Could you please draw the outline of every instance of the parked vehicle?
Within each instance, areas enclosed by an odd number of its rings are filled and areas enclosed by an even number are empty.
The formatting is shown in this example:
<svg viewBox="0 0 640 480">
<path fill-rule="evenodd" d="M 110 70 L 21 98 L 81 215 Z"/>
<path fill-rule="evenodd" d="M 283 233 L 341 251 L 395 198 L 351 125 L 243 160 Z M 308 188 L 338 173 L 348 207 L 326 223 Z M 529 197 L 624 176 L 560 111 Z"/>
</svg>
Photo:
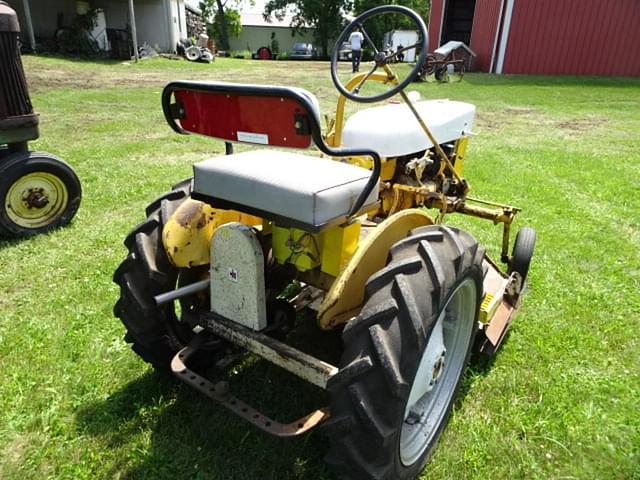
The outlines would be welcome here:
<svg viewBox="0 0 640 480">
<path fill-rule="evenodd" d="M 33 109 L 19 51 L 19 40 L 20 28 L 16 12 L 5 3 L 0 1 L 0 202 L 0 237 L 25 237 L 45 232 L 69 224 L 79 208 L 81 200 L 81 184 L 72 167 L 62 160 L 48 153 L 30 151 L 28 143 L 39 138 L 39 116 Z"/>
<path fill-rule="evenodd" d="M 310 60 L 315 58 L 317 53 L 317 49 L 310 43 L 295 42 L 293 45 L 289 58 L 295 60 Z"/>
<path fill-rule="evenodd" d="M 418 32 L 413 30 L 393 30 L 385 33 L 383 43 L 390 51 L 397 52 L 399 47 L 401 49 L 415 45 L 418 41 Z M 415 62 L 416 50 L 417 49 L 413 48 L 403 52 L 404 56 L 403 59 L 398 61 L 402 61 L 411 63 Z"/>
<path fill-rule="evenodd" d="M 449 81 L 449 73 L 457 73 L 461 78 L 470 66 L 473 59 L 476 55 L 467 45 L 459 41 L 449 41 L 426 56 L 426 60 L 422 68 L 417 77 L 420 80 L 425 81 L 429 75 L 433 75 L 437 81 L 445 82 Z"/>
<path fill-rule="evenodd" d="M 338 54 L 338 60 L 345 60 L 343 61 L 351 60 L 352 49 L 350 43 L 348 42 L 343 42 L 339 49 Z"/>
</svg>

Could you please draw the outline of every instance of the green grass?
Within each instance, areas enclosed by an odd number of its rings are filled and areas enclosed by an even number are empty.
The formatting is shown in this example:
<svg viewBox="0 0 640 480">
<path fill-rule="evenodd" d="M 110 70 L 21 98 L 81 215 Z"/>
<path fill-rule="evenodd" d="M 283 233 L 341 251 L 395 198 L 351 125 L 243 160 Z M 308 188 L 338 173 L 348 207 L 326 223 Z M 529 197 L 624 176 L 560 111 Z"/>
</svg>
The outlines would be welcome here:
<svg viewBox="0 0 640 480">
<path fill-rule="evenodd" d="M 119 292 L 110 277 L 126 252 L 121 242 L 129 229 L 143 219 L 144 205 L 190 174 L 192 162 L 223 151 L 221 142 L 175 135 L 164 123 L 158 98 L 164 84 L 171 79 L 194 78 L 304 86 L 318 96 L 324 113 L 331 113 L 336 97 L 326 62 L 264 62 L 220 58 L 210 65 L 158 59 L 134 64 L 100 63 L 29 57 L 24 59 L 34 104 L 41 115 L 41 138 L 31 148 L 55 153 L 73 165 L 82 180 L 84 198 L 72 226 L 28 241 L 0 241 L 0 362 L 0 478 L 110 479 L 114 478 L 331 479 L 321 460 L 327 443 L 318 433 L 287 441 L 267 437 L 171 378 L 153 372 L 122 342 L 123 328 L 110 312 Z M 534 478 L 547 479 L 640 478 L 640 293 L 640 146 L 640 81 L 621 78 L 503 77 L 469 74 L 459 83 L 414 85 L 426 98 L 449 98 L 476 103 L 478 116 L 465 170 L 475 196 L 522 206 L 516 225 L 535 227 L 540 238 L 530 276 L 530 291 L 504 345 L 490 368 L 471 368 L 454 415 L 423 478 Z M 233 376 L 234 389 L 280 419 L 290 419 L 322 402 L 316 390 L 261 362 L 253 362 Z M 500 228 L 479 221 L 451 217 L 451 222 L 468 228 L 496 255 Z"/>
</svg>

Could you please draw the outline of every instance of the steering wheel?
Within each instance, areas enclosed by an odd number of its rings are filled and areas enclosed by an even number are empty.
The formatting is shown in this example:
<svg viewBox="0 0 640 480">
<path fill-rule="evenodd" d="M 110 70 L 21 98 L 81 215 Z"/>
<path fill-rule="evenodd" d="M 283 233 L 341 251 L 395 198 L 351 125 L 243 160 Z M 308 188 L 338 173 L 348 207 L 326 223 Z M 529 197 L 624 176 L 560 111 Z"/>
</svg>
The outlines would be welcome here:
<svg viewBox="0 0 640 480">
<path fill-rule="evenodd" d="M 384 5 L 369 10 L 361 14 L 348 24 L 337 39 L 331 59 L 331 76 L 334 84 L 340 93 L 347 98 L 357 102 L 369 103 L 387 99 L 398 93 L 414 80 L 423 67 L 427 53 L 428 42 L 427 29 L 421 17 L 415 12 L 409 8 L 397 5 Z M 418 32 L 418 39 L 416 43 L 391 53 L 385 53 L 383 49 L 378 50 L 371 38 L 367 33 L 364 27 L 364 22 L 376 16 L 393 13 L 408 16 L 413 22 Z M 357 26 L 364 37 L 364 43 L 374 51 L 374 65 L 354 87 L 350 90 L 345 87 L 338 76 L 338 65 L 339 49 Z M 390 81 L 396 77 L 387 65 L 394 61 L 398 55 L 412 49 L 419 51 L 419 57 L 412 69 L 404 80 L 400 81 L 391 88 L 382 93 L 368 96 L 360 95 L 360 90 L 364 84 L 379 68 L 383 69 Z"/>
</svg>

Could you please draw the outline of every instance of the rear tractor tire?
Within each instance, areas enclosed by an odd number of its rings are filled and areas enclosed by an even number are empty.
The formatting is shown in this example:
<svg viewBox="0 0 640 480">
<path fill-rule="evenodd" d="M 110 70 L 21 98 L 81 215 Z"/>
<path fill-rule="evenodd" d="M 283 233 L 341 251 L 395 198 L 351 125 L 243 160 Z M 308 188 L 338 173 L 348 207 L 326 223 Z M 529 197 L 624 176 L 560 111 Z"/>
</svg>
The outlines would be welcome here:
<svg viewBox="0 0 640 480">
<path fill-rule="evenodd" d="M 470 234 L 449 226 L 429 226 L 416 229 L 392 247 L 388 265 L 369 279 L 366 286 L 365 302 L 360 314 L 346 325 L 343 332 L 344 349 L 339 372 L 327 385 L 332 397 L 330 418 L 324 427 L 331 444 L 326 460 L 342 478 L 409 479 L 417 476 L 431 454 L 448 419 L 473 345 L 482 293 L 482 262 L 484 251 Z"/>
<path fill-rule="evenodd" d="M 179 269 L 171 264 L 166 254 L 162 241 L 162 230 L 167 221 L 180 204 L 190 196 L 192 185 L 191 178 L 175 186 L 173 190 L 155 200 L 146 209 L 147 219 L 132 230 L 127 236 L 124 243 L 130 253 L 114 273 L 114 282 L 120 286 L 120 297 L 114 307 L 114 315 L 121 320 L 127 331 L 125 339 L 139 356 L 159 370 L 169 370 L 172 357 L 194 337 L 193 325 L 186 321 L 188 313 L 204 307 L 198 294 L 180 300 L 181 312 L 177 311 L 174 302 L 158 306 L 153 297 L 200 279 L 195 277 L 199 273 L 197 269 Z M 212 354 L 222 350 L 222 340 L 215 338 L 206 343 L 205 353 Z"/>
</svg>

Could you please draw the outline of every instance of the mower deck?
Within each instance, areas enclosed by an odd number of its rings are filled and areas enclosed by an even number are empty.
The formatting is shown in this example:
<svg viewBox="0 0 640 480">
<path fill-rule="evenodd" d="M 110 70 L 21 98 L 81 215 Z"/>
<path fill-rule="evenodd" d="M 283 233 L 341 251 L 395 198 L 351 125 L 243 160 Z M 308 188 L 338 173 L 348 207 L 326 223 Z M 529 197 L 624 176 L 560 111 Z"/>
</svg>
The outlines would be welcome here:
<svg viewBox="0 0 640 480">
<path fill-rule="evenodd" d="M 485 256 L 484 266 L 487 270 L 484 279 L 484 285 L 485 296 L 480 308 L 480 323 L 482 327 L 483 337 L 479 344 L 479 352 L 489 356 L 494 355 L 504 338 L 519 306 L 522 292 L 517 293 L 516 285 L 519 279 L 516 273 L 507 274 L 501 271 L 498 266 Z"/>
</svg>

